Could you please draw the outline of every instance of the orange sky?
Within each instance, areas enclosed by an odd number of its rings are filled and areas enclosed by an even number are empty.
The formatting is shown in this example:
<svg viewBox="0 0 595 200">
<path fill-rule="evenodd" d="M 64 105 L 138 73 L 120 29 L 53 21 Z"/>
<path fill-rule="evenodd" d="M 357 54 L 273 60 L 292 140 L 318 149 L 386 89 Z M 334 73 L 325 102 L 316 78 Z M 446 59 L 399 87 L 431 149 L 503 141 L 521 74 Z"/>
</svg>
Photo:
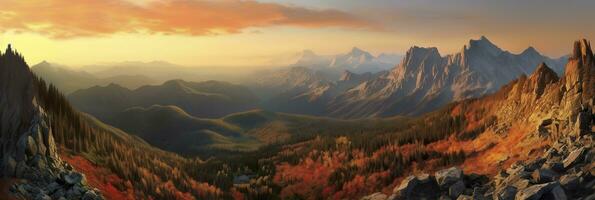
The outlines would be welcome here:
<svg viewBox="0 0 595 200">
<path fill-rule="evenodd" d="M 355 46 L 374 52 L 404 53 L 411 45 L 438 46 L 443 54 L 458 50 L 470 39 L 485 35 L 503 48 L 518 52 L 531 45 L 551 56 L 559 56 L 567 52 L 572 41 L 576 38 L 593 36 L 594 26 L 580 26 L 583 19 L 590 13 L 582 10 L 595 4 L 586 0 L 572 0 L 562 4 L 549 0 L 534 4 L 505 0 L 498 4 L 481 0 L 476 1 L 462 0 L 411 2 L 403 0 L 388 1 L 384 0 L 371 1 L 366 4 L 356 0 L 302 1 L 187 0 L 0 0 L 0 45 L 11 43 L 25 55 L 31 65 L 43 60 L 77 66 L 104 62 L 161 60 L 190 66 L 260 66 L 281 65 L 291 62 L 289 58 L 304 49 L 311 49 L 321 54 L 335 54 L 345 52 Z M 584 19 L 585 24 L 593 21 Z"/>
</svg>

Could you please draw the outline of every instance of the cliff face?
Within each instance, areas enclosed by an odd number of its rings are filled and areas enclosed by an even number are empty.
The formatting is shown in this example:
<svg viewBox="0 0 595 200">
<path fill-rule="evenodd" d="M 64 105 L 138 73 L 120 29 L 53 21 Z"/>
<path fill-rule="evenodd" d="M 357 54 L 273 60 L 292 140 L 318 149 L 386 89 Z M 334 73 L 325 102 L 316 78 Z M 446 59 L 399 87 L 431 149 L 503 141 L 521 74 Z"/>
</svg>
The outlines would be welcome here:
<svg viewBox="0 0 595 200">
<path fill-rule="evenodd" d="M 101 199 L 97 192 L 86 186 L 84 175 L 74 171 L 71 167 L 60 159 L 50 126 L 49 119 L 43 108 L 38 103 L 38 93 L 40 82 L 32 73 L 22 57 L 14 51 L 9 46 L 5 53 L 0 56 L 0 133 L 1 157 L 0 170 L 2 177 L 23 179 L 25 181 L 13 186 L 10 190 L 18 197 L 29 199 L 45 199 L 49 198 L 58 199 L 62 197 L 69 199 L 78 199 L 82 198 L 95 199 Z"/>
</svg>

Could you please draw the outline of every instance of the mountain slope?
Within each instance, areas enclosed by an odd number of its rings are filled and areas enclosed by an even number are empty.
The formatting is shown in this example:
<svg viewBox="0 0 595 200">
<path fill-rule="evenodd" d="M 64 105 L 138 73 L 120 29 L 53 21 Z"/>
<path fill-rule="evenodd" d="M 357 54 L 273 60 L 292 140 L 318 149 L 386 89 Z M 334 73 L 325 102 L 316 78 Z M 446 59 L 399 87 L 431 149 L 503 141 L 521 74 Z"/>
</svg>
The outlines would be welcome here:
<svg viewBox="0 0 595 200">
<path fill-rule="evenodd" d="M 94 86 L 104 86 L 113 83 L 132 89 L 138 88 L 143 85 L 156 84 L 157 81 L 141 75 L 124 75 L 112 76 L 104 78 L 99 78 L 92 74 L 82 71 L 77 71 L 69 69 L 66 67 L 53 64 L 44 61 L 44 62 L 38 64 L 31 67 L 31 70 L 37 75 L 58 87 L 63 93 L 68 94 L 80 89 L 85 89 Z"/>
<path fill-rule="evenodd" d="M 107 120 L 111 116 L 124 110 L 125 109 L 137 106 L 145 107 L 157 104 L 162 105 L 174 105 L 179 107 L 194 116 L 201 117 L 219 117 L 230 113 L 247 110 L 254 108 L 258 101 L 257 97 L 244 87 L 224 82 L 214 81 L 198 82 L 188 82 L 180 80 L 170 80 L 161 85 L 145 86 L 132 90 L 113 84 L 103 87 L 98 86 L 78 91 L 70 94 L 68 98 L 76 108 L 82 111 L 93 115 L 103 120 Z"/>
<path fill-rule="evenodd" d="M 399 129 L 387 132 L 350 134 L 326 136 L 322 135 L 299 143 L 284 146 L 281 151 L 270 159 L 277 163 L 274 181 L 283 188 L 280 193 L 282 198 L 307 197 L 340 199 L 344 198 L 385 199 L 447 198 L 456 199 L 549 199 L 553 196 L 563 199 L 580 199 L 590 198 L 594 192 L 593 179 L 595 148 L 593 141 L 595 133 L 594 89 L 595 71 L 594 55 L 587 40 L 579 40 L 574 44 L 573 53 L 569 58 L 564 73 L 560 78 L 545 62 L 534 66 L 534 72 L 528 76 L 524 75 L 506 84 L 497 92 L 482 97 L 455 102 L 438 110 L 412 119 Z M 496 48 L 486 48 L 486 52 L 496 52 Z"/>
<path fill-rule="evenodd" d="M 483 36 L 480 40 L 472 40 L 458 53 L 442 57 L 436 48 L 430 48 L 412 47 L 407 53 L 403 61 L 389 73 L 372 80 L 367 81 L 343 94 L 335 98 L 329 105 L 330 116 L 353 118 L 377 116 L 406 115 L 418 115 L 435 109 L 450 102 L 475 97 L 494 92 L 503 85 L 523 74 L 530 74 L 540 62 L 544 62 L 553 67 L 555 71 L 560 72 L 562 68 L 559 60 L 553 60 L 539 54 L 532 47 L 520 54 L 516 55 L 500 49 Z"/>
<path fill-rule="evenodd" d="M 0 116 L 0 144 L 2 148 L 0 168 L 1 175 L 5 178 L 17 178 L 19 181 L 1 180 L 3 184 L 10 184 L 10 191 L 0 191 L 3 195 L 8 193 L 19 199 L 103 199 L 103 197 L 111 199 L 218 199 L 225 198 L 220 189 L 207 183 L 217 177 L 213 173 L 195 171 L 201 168 L 204 162 L 198 159 L 188 159 L 153 147 L 138 137 L 132 136 L 120 130 L 105 124 L 90 116 L 75 111 L 54 85 L 49 85 L 32 73 L 21 55 L 12 50 L 9 46 L 5 54 L 0 54 Z M 79 172 L 91 172 L 86 175 Z M 8 195 L 1 198 L 13 198 Z M 102 191 L 91 188 L 99 187 Z"/>
</svg>

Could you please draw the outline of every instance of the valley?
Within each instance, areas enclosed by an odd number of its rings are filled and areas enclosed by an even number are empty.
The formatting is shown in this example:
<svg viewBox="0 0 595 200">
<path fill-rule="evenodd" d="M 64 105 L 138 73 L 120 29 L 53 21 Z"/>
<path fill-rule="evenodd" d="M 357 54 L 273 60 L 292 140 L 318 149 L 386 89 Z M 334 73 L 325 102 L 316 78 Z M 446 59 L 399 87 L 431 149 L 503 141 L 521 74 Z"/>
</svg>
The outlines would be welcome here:
<svg viewBox="0 0 595 200">
<path fill-rule="evenodd" d="M 418 2 L 366 2 L 366 7 L 350 0 L 339 6 L 332 2 L 204 1 L 86 1 L 92 5 L 58 0 L 32 3 L 14 1 L 0 2 L 0 32 L 16 42 L 0 52 L 0 199 L 67 200 L 73 199 L 92 200 L 186 200 L 209 199 L 260 200 L 317 200 L 321 199 L 398 200 L 422 199 L 437 200 L 542 200 L 595 200 L 595 56 L 590 41 L 584 38 L 568 42 L 569 35 L 554 41 L 550 37 L 574 29 L 560 23 L 564 17 L 541 21 L 558 25 L 554 30 L 525 37 L 530 30 L 505 36 L 495 27 L 472 31 L 467 29 L 497 24 L 487 18 L 509 11 L 513 20 L 516 10 L 506 6 L 511 11 L 482 2 L 465 10 L 452 9 L 452 4 L 422 12 L 406 12 L 410 4 L 431 8 Z M 479 33 L 493 33 L 497 45 L 485 36 L 461 39 Z M 520 20 L 512 31 L 534 24 Z M 426 22 L 439 37 L 427 36 Z M 84 55 L 79 51 L 94 49 L 96 54 Z M 436 21 L 453 21 L 446 28 Z M 176 60 L 186 65 L 159 60 Z M 451 16 L 453 11 L 466 15 Z M 142 61 L 125 61 L 133 57 Z M 591 29 L 583 28 L 589 37 Z M 474 15 L 474 8 L 483 15 Z"/>
</svg>

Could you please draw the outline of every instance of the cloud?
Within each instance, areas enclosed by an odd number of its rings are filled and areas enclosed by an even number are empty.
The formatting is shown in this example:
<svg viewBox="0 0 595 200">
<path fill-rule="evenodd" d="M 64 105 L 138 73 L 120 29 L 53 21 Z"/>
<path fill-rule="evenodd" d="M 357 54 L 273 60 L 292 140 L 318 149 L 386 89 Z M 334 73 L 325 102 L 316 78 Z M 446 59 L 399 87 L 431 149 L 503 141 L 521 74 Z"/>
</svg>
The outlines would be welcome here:
<svg viewBox="0 0 595 200">
<path fill-rule="evenodd" d="M 122 0 L 6 0 L 1 0 L 0 5 L 0 32 L 14 31 L 19 32 L 32 32 L 42 34 L 54 38 L 67 38 L 110 35 L 116 33 L 132 33 L 141 32 L 155 34 L 207 35 L 239 33 L 248 28 L 255 27 L 290 26 L 308 28 L 336 27 L 362 29 L 371 28 L 371 23 L 351 14 L 336 10 L 318 10 L 272 3 L 264 3 L 253 1 L 229 0 L 156 0 L 141 4 Z"/>
</svg>

